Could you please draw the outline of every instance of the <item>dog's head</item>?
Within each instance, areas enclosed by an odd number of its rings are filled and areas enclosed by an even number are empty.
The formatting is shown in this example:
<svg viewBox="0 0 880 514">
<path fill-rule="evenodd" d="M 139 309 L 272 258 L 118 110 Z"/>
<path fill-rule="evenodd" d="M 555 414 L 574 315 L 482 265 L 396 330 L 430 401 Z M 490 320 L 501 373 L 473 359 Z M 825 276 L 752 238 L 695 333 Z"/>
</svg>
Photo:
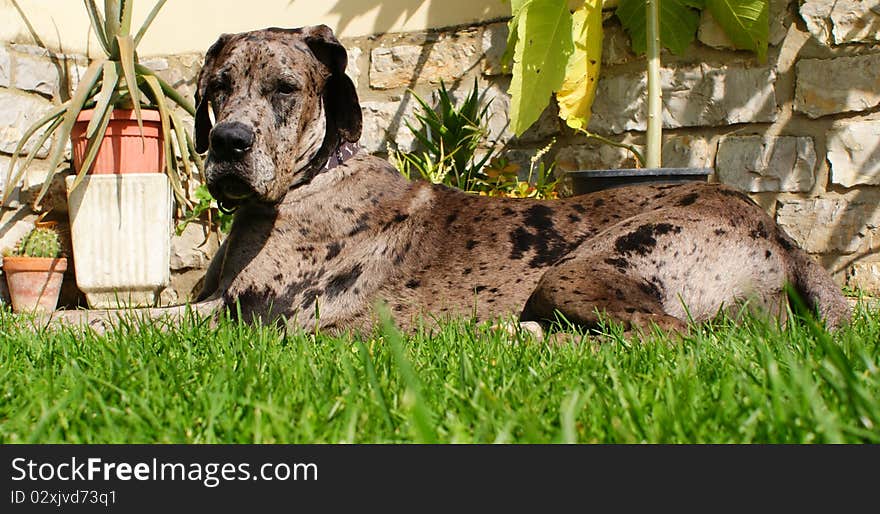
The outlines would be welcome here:
<svg viewBox="0 0 880 514">
<path fill-rule="evenodd" d="M 206 163 L 206 180 L 210 192 L 227 208 L 246 201 L 277 202 L 290 189 L 308 182 L 323 166 L 333 151 L 344 142 L 357 142 L 361 132 L 361 110 L 354 85 L 345 74 L 348 54 L 327 26 L 319 26 L 294 29 L 273 28 L 237 34 L 224 34 L 207 51 L 204 65 L 198 78 L 196 97 L 195 137 L 196 149 L 200 152 L 208 151 Z"/>
</svg>

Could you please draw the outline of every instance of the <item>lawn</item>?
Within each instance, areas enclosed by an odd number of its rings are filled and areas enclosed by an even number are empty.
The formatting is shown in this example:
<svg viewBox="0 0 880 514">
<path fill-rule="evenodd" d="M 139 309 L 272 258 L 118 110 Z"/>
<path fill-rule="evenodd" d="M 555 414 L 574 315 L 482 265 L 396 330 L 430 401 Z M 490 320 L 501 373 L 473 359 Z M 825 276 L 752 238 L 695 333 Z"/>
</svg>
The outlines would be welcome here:
<svg viewBox="0 0 880 514">
<path fill-rule="evenodd" d="M 832 335 L 808 321 L 783 328 L 752 318 L 736 323 L 724 320 L 701 326 L 681 341 L 655 335 L 642 341 L 625 339 L 616 327 L 582 344 L 550 346 L 466 320 L 446 322 L 438 330 L 403 336 L 387 323 L 370 337 L 354 338 L 310 333 L 284 334 L 272 327 L 253 327 L 226 320 L 213 327 L 196 319 L 172 330 L 134 323 L 102 336 L 71 328 L 36 332 L 4 309 L 0 315 L 0 442 L 133 443 L 371 443 L 375 442 L 538 443 L 745 443 L 880 442 L 880 311 L 859 305 L 852 325 Z"/>
</svg>

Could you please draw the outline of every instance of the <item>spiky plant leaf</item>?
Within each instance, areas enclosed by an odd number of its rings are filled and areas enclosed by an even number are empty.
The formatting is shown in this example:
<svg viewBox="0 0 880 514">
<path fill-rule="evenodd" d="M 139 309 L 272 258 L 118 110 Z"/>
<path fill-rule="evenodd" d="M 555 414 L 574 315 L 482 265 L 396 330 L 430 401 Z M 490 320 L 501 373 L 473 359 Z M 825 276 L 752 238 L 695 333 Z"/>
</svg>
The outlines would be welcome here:
<svg viewBox="0 0 880 514">
<path fill-rule="evenodd" d="M 11 156 L 9 165 L 7 169 L 6 178 L 3 190 L 1 205 L 5 205 L 12 190 L 14 185 L 20 181 L 27 167 L 26 165 L 21 166 L 16 174 L 14 173 L 15 165 L 19 156 L 30 139 L 38 130 L 47 124 L 51 125 L 46 129 L 41 136 L 39 145 L 34 146 L 28 155 L 27 164 L 33 159 L 33 155 L 37 152 L 42 145 L 60 125 L 59 119 L 63 121 L 63 116 L 66 109 L 70 104 L 72 100 L 67 101 L 51 110 L 39 120 L 28 128 L 19 140 Z"/>
<path fill-rule="evenodd" d="M 117 69 L 118 63 L 108 61 L 103 64 L 102 73 L 101 90 L 95 98 L 96 102 L 94 109 L 94 113 L 87 127 L 86 133 L 86 137 L 90 139 L 94 137 L 103 117 L 105 113 L 112 110 L 111 102 L 119 80 L 119 74 Z"/>
<path fill-rule="evenodd" d="M 136 35 L 134 39 L 135 45 L 139 44 L 140 41 L 147 30 L 154 20 L 162 6 L 165 4 L 166 0 L 159 0 L 148 15 L 143 24 Z"/>
<path fill-rule="evenodd" d="M 58 129 L 55 146 L 50 156 L 47 177 L 33 203 L 34 210 L 40 210 L 40 202 L 49 188 L 55 171 L 60 163 L 69 137 L 77 117 L 89 97 L 99 78 L 105 59 L 92 61 L 85 73 L 81 82 L 70 101 L 64 115 L 64 121 Z"/>
<path fill-rule="evenodd" d="M 104 26 L 104 20 L 94 1 L 95 0 L 84 0 L 85 7 L 90 19 L 91 24 L 94 32 L 105 53 L 109 56 L 111 55 L 111 46 L 106 34 Z"/>
<path fill-rule="evenodd" d="M 133 38 L 130 36 L 116 36 L 119 48 L 120 61 L 122 66 L 125 79 L 129 92 L 140 132 L 143 134 L 143 123 L 141 113 L 141 100 L 135 67 L 134 45 Z"/>
</svg>

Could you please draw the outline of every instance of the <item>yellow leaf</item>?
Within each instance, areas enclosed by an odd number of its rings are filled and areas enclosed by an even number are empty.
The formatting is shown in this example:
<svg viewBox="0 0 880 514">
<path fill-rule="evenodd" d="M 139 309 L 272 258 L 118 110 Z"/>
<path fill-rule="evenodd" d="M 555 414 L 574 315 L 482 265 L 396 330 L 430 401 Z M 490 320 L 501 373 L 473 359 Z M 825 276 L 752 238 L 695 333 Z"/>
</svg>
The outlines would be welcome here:
<svg viewBox="0 0 880 514">
<path fill-rule="evenodd" d="M 602 0 L 585 0 L 582 6 L 573 13 L 572 31 L 574 43 L 574 51 L 569 58 L 566 69 L 566 74 L 561 87 L 556 96 L 559 106 L 559 115 L 573 128 L 587 128 L 591 114 L 591 107 L 595 97 L 600 70 L 603 34 L 602 23 Z"/>
</svg>

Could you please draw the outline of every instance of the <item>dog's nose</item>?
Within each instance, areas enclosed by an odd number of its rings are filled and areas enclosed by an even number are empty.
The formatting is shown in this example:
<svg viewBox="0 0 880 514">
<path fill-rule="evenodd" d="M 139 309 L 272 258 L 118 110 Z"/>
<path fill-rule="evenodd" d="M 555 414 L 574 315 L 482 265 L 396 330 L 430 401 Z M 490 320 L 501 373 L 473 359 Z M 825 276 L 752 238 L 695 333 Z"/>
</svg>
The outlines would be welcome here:
<svg viewBox="0 0 880 514">
<path fill-rule="evenodd" d="M 239 122 L 229 122 L 219 124 L 212 129 L 210 138 L 211 150 L 217 159 L 224 160 L 241 159 L 252 147 L 254 140 L 254 131 L 248 126 Z"/>
</svg>

